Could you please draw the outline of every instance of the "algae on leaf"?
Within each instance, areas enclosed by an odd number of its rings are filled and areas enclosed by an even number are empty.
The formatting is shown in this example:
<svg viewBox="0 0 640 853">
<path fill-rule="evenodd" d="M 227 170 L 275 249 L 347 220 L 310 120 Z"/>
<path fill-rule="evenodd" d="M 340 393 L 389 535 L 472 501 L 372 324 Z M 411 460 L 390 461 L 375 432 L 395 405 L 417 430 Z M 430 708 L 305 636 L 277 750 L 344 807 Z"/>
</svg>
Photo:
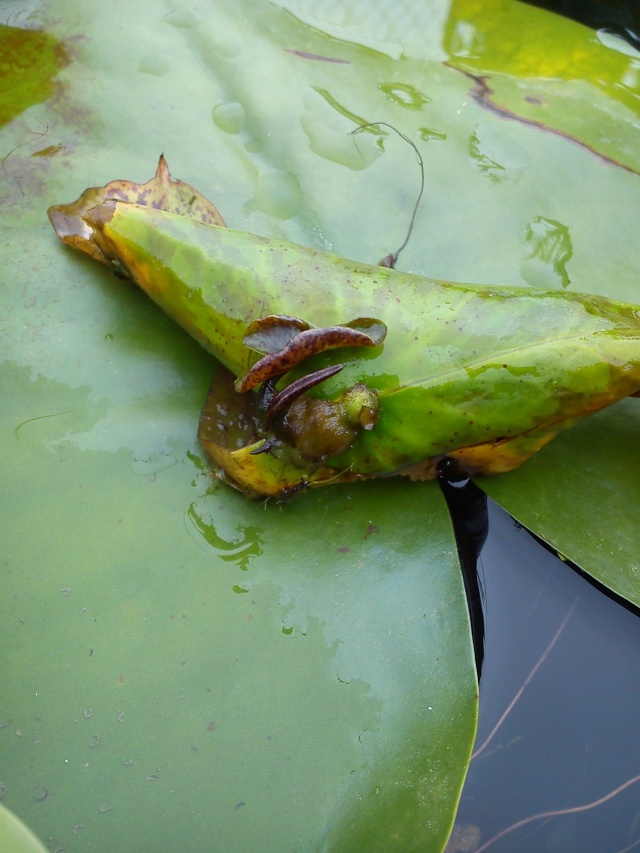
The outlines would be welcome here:
<svg viewBox="0 0 640 853">
<path fill-rule="evenodd" d="M 54 78 L 61 68 L 67 64 L 69 59 L 62 45 L 46 32 L 38 30 L 10 26 L 0 23 L 0 68 L 2 68 L 2 86 L 0 90 L 0 127 L 8 123 L 30 106 L 45 102 L 54 94 L 55 88 Z"/>
</svg>

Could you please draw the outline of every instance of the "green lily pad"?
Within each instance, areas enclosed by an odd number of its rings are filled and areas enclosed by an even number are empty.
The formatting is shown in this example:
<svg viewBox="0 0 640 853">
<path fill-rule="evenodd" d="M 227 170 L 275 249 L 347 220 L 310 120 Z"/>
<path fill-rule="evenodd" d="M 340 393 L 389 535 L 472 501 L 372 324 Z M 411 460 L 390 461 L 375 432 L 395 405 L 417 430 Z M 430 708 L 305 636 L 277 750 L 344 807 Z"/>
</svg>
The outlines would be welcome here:
<svg viewBox="0 0 640 853">
<path fill-rule="evenodd" d="M 4 806 L 0 805 L 0 841 L 4 853 L 46 853 L 46 849 L 22 822 Z"/>
<path fill-rule="evenodd" d="M 46 207 L 119 177 L 146 180 L 163 151 L 175 174 L 210 198 L 230 225 L 372 262 L 402 244 L 419 185 L 413 151 L 383 132 L 349 134 L 360 121 L 388 121 L 420 144 L 428 174 L 425 200 L 400 265 L 415 272 L 458 281 L 527 284 L 537 223 L 553 223 L 563 251 L 536 254 L 536 281 L 638 302 L 637 176 L 558 134 L 502 117 L 474 100 L 470 78 L 445 64 L 444 34 L 456 23 L 456 4 L 425 4 L 426 35 L 396 5 L 317 11 L 317 4 L 139 2 L 128 8 L 125 28 L 108 6 L 93 1 L 65 4 L 65 15 L 33 1 L 28 24 L 62 45 L 69 62 L 56 77 L 57 97 L 30 106 L 1 129 L 0 231 L 5 249 L 0 308 L 4 554 L 2 617 L 9 640 L 2 647 L 4 750 L 8 805 L 44 838 L 55 837 L 71 851 L 91 847 L 201 850 L 212 842 L 233 850 L 444 849 L 475 736 L 477 694 L 466 608 L 449 521 L 436 485 L 389 481 L 312 491 L 283 506 L 252 504 L 210 480 L 195 438 L 199 411 L 214 368 L 212 361 L 128 284 L 61 248 L 46 221 Z M 638 435 L 637 400 L 624 403 L 624 423 L 608 412 L 589 423 L 589 483 L 603 486 L 591 501 L 583 482 L 566 478 L 548 502 L 547 534 L 563 553 L 589 567 L 592 556 L 634 535 L 637 498 L 621 436 Z M 577 507 L 573 529 L 595 530 L 607 482 L 620 501 L 610 524 L 578 554 L 569 519 L 555 538 L 559 505 Z M 517 479 L 530 469 L 529 495 L 548 481 L 553 443 L 528 467 L 495 483 L 507 508 L 524 500 Z M 567 435 L 565 471 L 586 458 Z M 632 577 L 612 560 L 611 584 Z"/>
<path fill-rule="evenodd" d="M 385 56 L 395 56 L 401 42 L 403 80 L 418 84 L 425 97 L 416 112 L 416 99 L 408 99 L 404 109 L 393 109 L 393 121 L 408 137 L 425 140 L 426 197 L 411 241 L 400 259 L 403 268 L 448 280 L 524 284 L 553 289 L 572 289 L 640 303 L 640 266 L 635 246 L 640 187 L 637 175 L 640 131 L 640 55 L 625 43 L 529 5 L 511 0 L 497 0 L 489 6 L 476 0 L 457 0 L 445 11 L 437 4 L 419 10 L 399 8 L 387 20 L 356 6 L 339 13 L 329 5 L 321 21 L 306 0 L 288 3 L 298 16 L 334 36 L 347 31 L 363 45 L 374 46 Z M 637 557 L 640 545 L 636 514 L 640 402 L 630 399 L 555 440 L 517 472 L 482 482 L 484 488 L 509 511 L 574 562 L 622 596 L 637 603 L 640 593 Z M 411 211 L 409 162 L 384 138 L 385 155 L 372 169 L 393 158 L 398 187 L 380 195 L 387 201 L 405 195 L 406 222 Z M 448 70 L 464 71 L 463 80 L 449 78 Z M 439 48 L 446 67 L 434 67 Z M 608 199 L 614 199 L 616 215 L 609 215 Z M 422 78 L 412 70 L 421 58 Z M 379 248 L 372 248 L 367 260 L 380 256 Z M 432 24 L 442 14 L 443 30 Z M 466 143 L 466 158 L 455 148 Z M 435 46 L 432 39 L 437 31 L 442 40 Z M 370 237 L 362 236 L 359 246 L 366 246 Z"/>
<path fill-rule="evenodd" d="M 479 102 L 499 115 L 560 135 L 583 146 L 604 160 L 635 172 L 640 171 L 637 137 L 640 132 L 640 90 L 638 84 L 639 54 L 619 38 L 594 33 L 584 26 L 523 3 L 496 0 L 492 14 L 477 0 L 456 0 L 445 38 L 452 66 L 464 71 L 476 82 L 472 94 Z"/>
<path fill-rule="evenodd" d="M 600 582 L 634 604 L 640 605 L 640 556 L 638 527 L 633 518 L 640 503 L 640 443 L 638 439 L 640 401 L 630 398 L 597 415 L 551 443 L 546 450 L 520 469 L 503 478 L 484 479 L 478 484 L 517 519 L 567 557 L 585 569 Z"/>
<path fill-rule="evenodd" d="M 5 364 L 1 376 L 11 404 L 3 411 L 4 522 L 12 533 L 4 570 L 3 620 L 11 634 L 0 663 L 7 699 L 3 702 L 5 781 L 14 809 L 44 836 L 123 849 L 170 846 L 198 851 L 213 837 L 234 850 L 314 849 L 326 841 L 332 850 L 361 843 L 376 824 L 385 848 L 403 850 L 407 832 L 427 848 L 442 848 L 450 830 L 474 735 L 477 696 L 464 596 L 449 524 L 438 490 L 377 483 L 364 490 L 329 489 L 285 505 L 252 503 L 212 479 L 175 429 L 166 435 L 173 452 L 158 445 L 148 458 L 133 458 L 130 450 L 90 450 L 75 429 L 91 405 L 91 391 L 43 379 L 30 380 L 29 370 Z M 172 420 L 171 393 L 154 412 L 166 428 Z M 409 517 L 422 532 L 409 538 L 402 533 Z M 183 375 L 194 380 L 195 370 L 183 359 Z"/>
<path fill-rule="evenodd" d="M 2 407 L 5 525 L 11 532 L 2 619 L 16 632 L 0 664 L 12 705 L 5 705 L 7 783 L 15 810 L 42 834 L 68 846 L 101 843 L 121 850 L 149 846 L 199 850 L 212 838 L 237 851 L 361 847 L 373 830 L 385 849 L 405 850 L 408 838 L 430 849 L 443 849 L 452 825 L 475 733 L 477 691 L 466 605 L 450 523 L 438 488 L 381 482 L 362 489 L 328 489 L 283 506 L 252 503 L 210 479 L 196 441 L 198 416 L 215 364 L 129 285 L 58 248 L 39 218 L 72 179 L 92 184 L 130 173 L 133 159 L 146 174 L 148 151 L 172 147 L 163 130 L 146 135 L 159 108 L 181 158 L 201 158 L 217 137 L 218 163 L 197 168 L 214 180 L 237 173 L 225 192 L 207 191 L 241 216 L 251 163 L 260 163 L 262 154 L 238 157 L 238 141 L 209 123 L 191 143 L 169 116 L 168 78 L 177 73 L 175 103 L 183 102 L 189 79 L 201 79 L 215 52 L 202 59 L 201 35 L 186 18 L 147 9 L 142 28 L 150 43 L 130 45 L 147 98 L 134 91 L 113 110 L 95 113 L 83 90 L 87 76 L 102 80 L 105 92 L 121 90 L 119 63 L 113 64 L 108 38 L 120 38 L 96 6 L 94 22 L 80 22 L 91 49 L 78 39 L 63 81 L 79 122 L 62 123 L 57 102 L 43 108 L 62 150 L 52 158 L 30 159 L 28 145 L 9 161 L 9 195 L 0 215 L 11 236 L 11 260 L 3 291 L 2 335 L 9 347 L 0 374 L 8 405 Z M 273 57 L 306 63 L 255 33 L 256 63 L 249 79 L 253 87 Z M 151 44 L 168 38 L 173 72 L 161 77 L 149 74 Z M 262 20 L 289 21 L 288 43 L 311 47 L 309 34 L 277 9 L 262 10 Z M 228 22 L 229 50 L 243 17 L 231 10 L 207 11 L 211 25 Z M 5 145 L 28 135 L 25 126 L 8 125 Z M 199 89 L 193 93 L 189 114 L 198 115 Z M 229 77 L 220 70 L 216 87 L 225 88 Z M 111 141 L 100 142 L 107 123 Z"/>
</svg>

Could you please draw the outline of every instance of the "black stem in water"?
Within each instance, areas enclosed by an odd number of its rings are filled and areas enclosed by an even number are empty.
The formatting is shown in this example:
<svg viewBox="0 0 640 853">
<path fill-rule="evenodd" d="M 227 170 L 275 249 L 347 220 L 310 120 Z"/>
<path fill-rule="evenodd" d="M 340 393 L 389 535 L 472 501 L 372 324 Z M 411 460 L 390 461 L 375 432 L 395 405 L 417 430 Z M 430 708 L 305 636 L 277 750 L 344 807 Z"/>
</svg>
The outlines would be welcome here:
<svg viewBox="0 0 640 853">
<path fill-rule="evenodd" d="M 479 681 L 484 657 L 484 632 L 483 592 L 478 575 L 478 559 L 488 533 L 488 520 L 487 497 L 472 481 L 469 477 L 458 473 L 456 463 L 446 457 L 438 464 L 438 481 L 449 511 L 454 531 L 467 598 L 477 674 Z"/>
</svg>

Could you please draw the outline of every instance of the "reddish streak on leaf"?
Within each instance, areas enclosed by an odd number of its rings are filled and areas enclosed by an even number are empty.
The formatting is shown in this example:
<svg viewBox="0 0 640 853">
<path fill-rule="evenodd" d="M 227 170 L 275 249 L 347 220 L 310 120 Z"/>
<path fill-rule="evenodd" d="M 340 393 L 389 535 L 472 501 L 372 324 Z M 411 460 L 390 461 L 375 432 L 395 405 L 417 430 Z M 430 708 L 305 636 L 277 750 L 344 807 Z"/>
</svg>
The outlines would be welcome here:
<svg viewBox="0 0 640 853">
<path fill-rule="evenodd" d="M 284 51 L 308 60 L 322 61 L 339 64 L 351 64 L 349 60 L 335 57 L 328 57 L 297 49 L 284 49 Z"/>
<path fill-rule="evenodd" d="M 501 117 L 535 127 L 562 137 L 579 145 L 605 162 L 618 166 L 631 173 L 638 174 L 637 170 L 598 151 L 583 141 L 567 132 L 553 127 L 541 121 L 519 115 L 508 107 L 499 105 L 493 98 L 495 92 L 489 85 L 487 76 L 478 76 L 466 71 L 461 72 L 476 83 L 470 93 L 478 104 L 490 110 Z M 529 96 L 524 97 L 530 103 L 537 103 Z"/>
</svg>

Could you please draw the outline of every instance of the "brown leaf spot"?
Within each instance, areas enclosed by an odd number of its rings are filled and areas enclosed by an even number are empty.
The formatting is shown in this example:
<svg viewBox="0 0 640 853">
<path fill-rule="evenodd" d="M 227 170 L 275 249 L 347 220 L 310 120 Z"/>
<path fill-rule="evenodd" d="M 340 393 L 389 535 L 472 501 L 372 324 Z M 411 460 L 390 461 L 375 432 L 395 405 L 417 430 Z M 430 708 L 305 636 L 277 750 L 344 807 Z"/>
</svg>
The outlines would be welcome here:
<svg viewBox="0 0 640 853">
<path fill-rule="evenodd" d="M 334 57 L 329 57 L 297 49 L 286 49 L 285 47 L 284 52 L 292 54 L 304 59 L 318 61 L 340 64 L 350 64 L 350 61 L 345 59 Z"/>
</svg>

